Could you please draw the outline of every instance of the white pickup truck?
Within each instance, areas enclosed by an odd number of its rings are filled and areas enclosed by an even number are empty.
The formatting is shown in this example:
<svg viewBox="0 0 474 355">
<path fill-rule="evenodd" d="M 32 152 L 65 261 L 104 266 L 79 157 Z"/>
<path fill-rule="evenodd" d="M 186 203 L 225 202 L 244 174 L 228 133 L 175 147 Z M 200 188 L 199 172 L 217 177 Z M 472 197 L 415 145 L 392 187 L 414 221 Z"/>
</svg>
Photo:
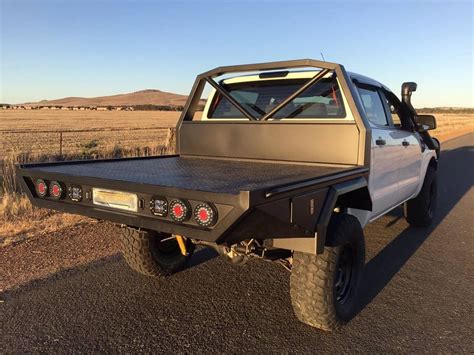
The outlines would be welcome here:
<svg viewBox="0 0 474 355">
<path fill-rule="evenodd" d="M 29 164 L 17 166 L 23 188 L 35 205 L 115 222 L 122 226 L 119 236 L 122 242 L 124 257 L 133 269 L 145 275 L 158 277 L 167 276 L 184 267 L 197 245 L 212 247 L 232 263 L 242 263 L 253 257 L 280 263 L 291 271 L 290 294 L 296 316 L 302 322 L 324 330 L 336 329 L 356 315 L 358 286 L 365 262 L 364 226 L 398 206 L 404 205 L 407 221 L 414 226 L 429 226 L 436 206 L 439 142 L 429 136 L 428 130 L 436 128 L 435 117 L 427 115 L 417 115 L 410 102 L 416 83 L 402 84 L 402 101 L 381 83 L 367 77 L 346 71 L 342 65 L 306 59 L 291 61 L 220 67 L 198 76 L 177 127 L 177 153 L 173 156 Z M 206 83 L 211 88 L 204 111 L 196 114 Z"/>
</svg>

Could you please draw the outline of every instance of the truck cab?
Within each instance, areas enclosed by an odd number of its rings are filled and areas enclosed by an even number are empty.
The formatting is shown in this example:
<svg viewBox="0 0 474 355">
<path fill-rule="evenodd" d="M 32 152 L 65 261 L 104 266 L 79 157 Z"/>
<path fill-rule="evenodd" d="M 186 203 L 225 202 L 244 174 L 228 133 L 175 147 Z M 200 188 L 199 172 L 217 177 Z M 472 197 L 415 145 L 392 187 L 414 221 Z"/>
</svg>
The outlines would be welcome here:
<svg viewBox="0 0 474 355">
<path fill-rule="evenodd" d="M 381 83 L 361 75 L 349 73 L 355 88 L 368 124 L 371 130 L 371 156 L 369 180 L 369 189 L 373 203 L 372 211 L 365 213 L 358 211 L 351 211 L 358 216 L 363 225 L 380 217 L 392 209 L 417 196 L 422 186 L 427 168 L 430 163 L 436 167 L 438 157 L 435 149 L 427 149 L 427 145 L 415 127 L 416 123 L 410 108 L 411 104 L 403 104 L 392 91 Z"/>
</svg>

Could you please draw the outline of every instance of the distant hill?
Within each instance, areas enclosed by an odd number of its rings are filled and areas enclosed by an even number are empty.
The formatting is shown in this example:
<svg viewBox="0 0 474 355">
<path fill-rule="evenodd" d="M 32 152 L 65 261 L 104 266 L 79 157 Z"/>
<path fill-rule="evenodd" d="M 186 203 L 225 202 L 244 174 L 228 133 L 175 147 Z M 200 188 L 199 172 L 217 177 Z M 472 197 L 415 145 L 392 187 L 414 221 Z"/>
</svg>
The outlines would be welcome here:
<svg viewBox="0 0 474 355">
<path fill-rule="evenodd" d="M 147 89 L 131 93 L 88 98 L 84 97 L 69 97 L 51 100 L 44 100 L 37 102 L 29 102 L 22 104 L 0 104 L 0 106 L 82 106 L 86 107 L 101 106 L 142 106 L 146 105 L 157 106 L 166 106 L 182 108 L 186 103 L 188 96 L 163 91 L 155 89 Z M 416 108 L 417 112 L 429 113 L 446 113 L 469 114 L 474 113 L 474 108 L 470 107 L 433 107 L 429 108 Z M 200 105 L 201 107 L 205 105 L 205 100 L 201 100 Z"/>
<path fill-rule="evenodd" d="M 69 97 L 52 100 L 44 100 L 37 102 L 29 102 L 22 105 L 30 106 L 125 106 L 148 105 L 171 106 L 184 106 L 188 97 L 184 95 L 166 92 L 154 89 L 148 89 L 131 93 L 88 98 L 82 97 Z"/>
</svg>

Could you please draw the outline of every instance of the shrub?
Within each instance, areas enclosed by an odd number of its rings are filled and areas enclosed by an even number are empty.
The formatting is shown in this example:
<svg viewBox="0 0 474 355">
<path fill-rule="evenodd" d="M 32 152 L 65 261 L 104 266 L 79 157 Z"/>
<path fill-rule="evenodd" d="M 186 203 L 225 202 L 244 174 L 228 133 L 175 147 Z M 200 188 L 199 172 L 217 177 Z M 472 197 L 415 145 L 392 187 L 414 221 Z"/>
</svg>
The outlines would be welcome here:
<svg viewBox="0 0 474 355">
<path fill-rule="evenodd" d="M 78 146 L 80 149 L 80 153 L 83 159 L 88 158 L 95 158 L 99 156 L 99 150 L 98 148 L 99 144 L 98 140 L 91 140 L 90 142 L 78 144 Z"/>
</svg>

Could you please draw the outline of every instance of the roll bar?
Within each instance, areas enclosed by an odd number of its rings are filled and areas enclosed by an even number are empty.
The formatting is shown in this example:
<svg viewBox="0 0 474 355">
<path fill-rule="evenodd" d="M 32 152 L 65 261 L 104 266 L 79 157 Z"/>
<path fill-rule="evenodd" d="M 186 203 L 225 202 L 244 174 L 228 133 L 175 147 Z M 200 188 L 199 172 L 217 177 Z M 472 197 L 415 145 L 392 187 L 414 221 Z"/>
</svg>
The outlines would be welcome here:
<svg viewBox="0 0 474 355">
<path fill-rule="evenodd" d="M 208 83 L 242 113 L 246 117 L 251 121 L 266 121 L 287 105 L 295 98 L 330 72 L 334 71 L 338 77 L 344 77 L 345 72 L 343 67 L 339 64 L 309 59 L 296 60 L 272 62 L 252 64 L 224 66 L 216 68 L 198 75 L 195 81 L 177 126 L 178 130 L 183 121 L 191 121 L 197 109 L 205 84 Z M 263 71 L 302 68 L 307 68 L 309 67 L 323 69 L 317 73 L 297 90 L 271 111 L 267 113 L 259 120 L 252 115 L 249 111 L 235 100 L 221 83 L 216 82 L 214 78 L 230 73 L 238 73 L 254 71 Z"/>
<path fill-rule="evenodd" d="M 181 142 L 181 127 L 185 124 L 212 124 L 215 122 L 201 121 L 191 122 L 197 110 L 206 83 L 208 83 L 242 113 L 246 118 L 250 120 L 249 124 L 263 124 L 268 123 L 268 120 L 304 91 L 321 79 L 330 72 L 334 72 L 339 83 L 341 89 L 344 93 L 349 107 L 355 120 L 362 137 L 362 143 L 358 153 L 360 161 L 367 165 L 369 164 L 370 150 L 370 144 L 365 144 L 370 141 L 370 126 L 364 117 L 359 114 L 363 111 L 360 100 L 355 99 L 358 95 L 354 86 L 349 76 L 342 65 L 335 63 L 310 59 L 298 59 L 300 60 L 279 61 L 262 63 L 238 65 L 222 66 L 203 73 L 197 76 L 195 80 L 189 96 L 176 127 L 176 138 L 177 142 L 176 151 L 179 155 Z M 258 119 L 251 114 L 248 110 L 234 99 L 226 89 L 222 82 L 218 82 L 213 79 L 222 75 L 232 73 L 275 71 L 284 71 L 297 68 L 314 68 L 321 69 L 311 78 L 292 94 L 276 107 Z M 266 75 L 272 75 L 270 72 Z"/>
</svg>

